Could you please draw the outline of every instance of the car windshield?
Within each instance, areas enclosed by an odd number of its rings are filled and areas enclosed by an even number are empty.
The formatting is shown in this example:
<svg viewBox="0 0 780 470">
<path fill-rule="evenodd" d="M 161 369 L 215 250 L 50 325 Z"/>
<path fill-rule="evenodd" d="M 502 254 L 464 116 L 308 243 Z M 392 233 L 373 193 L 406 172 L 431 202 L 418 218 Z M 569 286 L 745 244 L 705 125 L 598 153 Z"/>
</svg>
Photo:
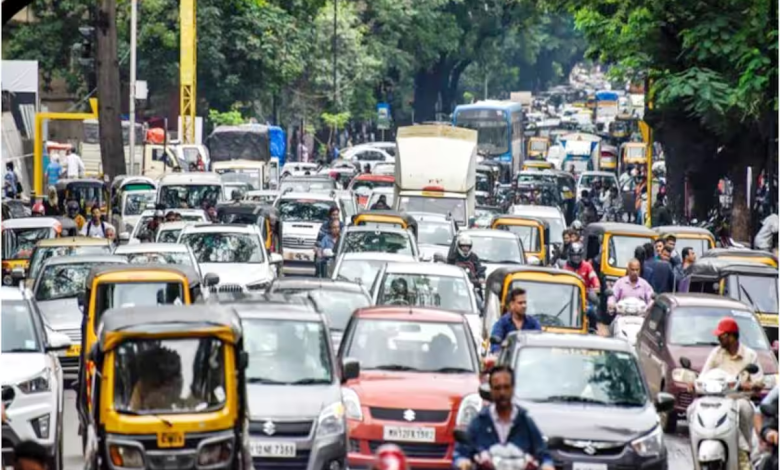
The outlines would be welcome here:
<svg viewBox="0 0 780 470">
<path fill-rule="evenodd" d="M 317 310 L 326 315 L 328 319 L 329 327 L 334 330 L 343 331 L 352 315 L 355 310 L 370 306 L 372 300 L 365 294 L 360 292 L 341 290 L 335 290 L 324 288 L 311 289 L 282 289 L 279 291 L 295 296 L 301 296 L 309 298 L 315 303 Z"/>
<path fill-rule="evenodd" d="M 599 183 L 602 188 L 617 187 L 617 181 L 615 177 L 605 176 L 601 175 L 585 174 L 587 175 L 582 175 L 579 182 L 579 186 L 587 188 L 592 188 L 595 183 Z"/>
<path fill-rule="evenodd" d="M 203 207 L 205 202 L 214 207 L 222 198 L 222 187 L 219 185 L 165 185 L 161 187 L 159 199 L 167 209 L 184 208 L 199 209 Z"/>
<path fill-rule="evenodd" d="M 3 300 L 2 305 L 2 353 L 27 352 L 40 352 L 40 346 L 37 339 L 32 319 L 32 314 L 26 302 L 22 301 L 11 301 Z"/>
<path fill-rule="evenodd" d="M 519 264 L 524 264 L 524 257 L 517 239 L 485 235 L 486 236 L 471 234 L 472 244 L 473 242 L 472 250 L 479 258 L 481 262 L 485 263 L 508 264 L 514 263 Z"/>
<path fill-rule="evenodd" d="M 86 279 L 89 273 L 91 268 L 98 265 L 97 263 L 82 263 L 78 264 L 73 264 L 51 265 L 45 267 L 41 275 L 41 279 L 35 293 L 35 297 L 37 301 L 48 301 L 66 298 L 74 298 L 84 292 Z"/>
<path fill-rule="evenodd" d="M 114 352 L 114 408 L 121 413 L 145 414 L 170 413 L 200 413 L 218 410 L 224 406 L 227 396 L 224 346 L 221 340 L 211 337 L 153 340 L 134 339 L 121 343 Z"/>
<path fill-rule="evenodd" d="M 755 350 L 769 350 L 770 346 L 762 328 L 752 312 L 715 307 L 678 307 L 673 310 L 669 327 L 667 328 L 670 344 L 678 346 L 718 346 L 718 341 L 713 333 L 719 321 L 725 317 L 731 317 L 738 323 L 740 335 L 739 339 L 741 343 Z"/>
<path fill-rule="evenodd" d="M 197 232 L 181 234 L 180 243 L 187 245 L 191 248 L 198 263 L 263 263 L 265 260 L 259 237 L 253 234 L 232 232 Z"/>
<path fill-rule="evenodd" d="M 778 281 L 777 276 L 772 277 L 764 276 L 736 275 L 738 286 L 736 296 L 739 300 L 752 306 L 760 313 L 778 313 Z"/>
<path fill-rule="evenodd" d="M 543 140 L 532 140 L 530 143 L 530 150 L 533 151 L 543 152 L 547 150 L 548 146 L 548 142 Z"/>
<path fill-rule="evenodd" d="M 148 204 L 155 204 L 156 192 L 152 191 L 144 191 L 142 192 L 132 192 L 126 193 L 123 211 L 123 215 L 128 216 L 134 216 L 141 215 L 145 211 Z"/>
<path fill-rule="evenodd" d="M 515 383 L 515 399 L 542 402 L 554 402 L 583 403 L 599 405 L 634 407 L 643 407 L 648 403 L 647 393 L 635 357 L 629 352 L 563 347 L 525 347 L 518 350 L 514 359 L 514 369 L 517 376 L 524 378 Z M 552 381 L 547 379 L 554 376 L 561 379 Z"/>
<path fill-rule="evenodd" d="M 528 292 L 528 300 L 527 311 L 537 319 L 543 326 L 571 328 L 580 328 L 582 324 L 581 293 L 576 286 L 568 284 L 560 284 L 548 282 L 535 282 L 523 280 L 514 280 L 511 285 L 512 289 L 523 288 Z"/>
<path fill-rule="evenodd" d="M 340 253 L 363 252 L 375 252 L 408 255 L 413 255 L 411 237 L 407 234 L 388 232 L 383 232 L 378 231 L 349 231 L 344 234 L 342 245 L 340 249 Z"/>
<path fill-rule="evenodd" d="M 158 233 L 157 242 L 160 243 L 177 243 L 179 237 L 181 233 L 182 229 L 160 229 Z"/>
<path fill-rule="evenodd" d="M 608 262 L 610 266 L 621 268 L 626 268 L 630 260 L 634 258 L 634 254 L 637 247 L 654 241 L 648 237 L 638 237 L 630 236 L 614 235 L 609 238 L 609 257 Z"/>
<path fill-rule="evenodd" d="M 358 192 L 358 190 L 365 192 L 365 189 L 372 190 L 379 188 L 393 188 L 394 184 L 392 180 L 388 181 L 380 180 L 360 179 L 356 179 L 352 184 L 350 189 L 354 192 Z"/>
<path fill-rule="evenodd" d="M 541 252 L 541 242 L 538 227 L 532 226 L 508 225 L 498 225 L 497 228 L 499 229 L 508 231 L 517 235 L 521 242 L 524 250 L 532 252 Z"/>
<path fill-rule="evenodd" d="M 449 247 L 455 234 L 454 232 L 452 223 L 448 221 L 435 221 L 427 220 L 419 222 L 418 227 L 418 243 L 423 244 L 445 246 Z"/>
<path fill-rule="evenodd" d="M 456 126 L 459 127 L 478 130 L 478 150 L 483 153 L 489 156 L 496 156 L 504 154 L 509 151 L 509 142 L 510 138 L 509 133 L 510 127 L 502 115 L 497 118 L 486 119 L 484 118 L 470 118 L 459 114 L 456 118 Z M 496 112 L 503 115 L 503 112 Z"/>
<path fill-rule="evenodd" d="M 38 273 L 46 260 L 53 257 L 62 257 L 82 255 L 88 255 L 111 254 L 112 250 L 112 246 L 108 244 L 103 245 L 75 246 L 47 247 L 38 247 L 34 252 L 30 264 L 30 272 L 27 278 L 35 279 Z"/>
<path fill-rule="evenodd" d="M 142 232 L 148 226 L 150 221 L 154 218 L 151 214 L 146 216 L 142 216 L 134 229 L 134 234 L 137 235 Z M 183 214 L 179 213 L 181 216 L 181 221 L 186 222 L 207 222 L 204 216 L 200 214 Z"/>
<path fill-rule="evenodd" d="M 221 170 L 216 172 L 220 175 L 224 184 L 237 183 L 241 183 L 245 186 L 245 190 L 254 190 L 262 188 L 262 182 L 260 170 L 256 169 L 244 169 L 240 170 Z"/>
<path fill-rule="evenodd" d="M 400 204 L 398 210 L 409 212 L 425 212 L 444 215 L 451 214 L 452 219 L 461 224 L 466 224 L 466 207 L 465 209 L 466 200 L 458 198 L 445 198 L 417 196 L 400 197 Z"/>
<path fill-rule="evenodd" d="M 94 324 L 96 328 L 103 313 L 112 308 L 120 308 L 140 306 L 181 305 L 185 302 L 184 288 L 181 282 L 133 282 L 121 283 L 105 282 L 97 285 L 96 304 Z"/>
<path fill-rule="evenodd" d="M 328 220 L 328 211 L 337 205 L 333 201 L 303 200 L 281 200 L 278 206 L 279 216 L 282 222 L 312 222 L 321 223 Z"/>
<path fill-rule="evenodd" d="M 192 267 L 194 267 L 193 261 L 189 254 L 185 252 L 144 252 L 142 253 L 128 253 L 124 255 L 131 264 L 161 264 L 182 265 Z"/>
<path fill-rule="evenodd" d="M 234 195 L 238 196 L 242 199 L 244 194 L 248 191 L 254 189 L 250 185 L 243 183 L 224 183 L 225 200 L 234 200 Z"/>
<path fill-rule="evenodd" d="M 55 231 L 48 227 L 38 227 L 40 228 L 14 229 L 6 229 L 2 231 L 3 255 L 3 259 L 29 259 L 37 242 L 41 240 L 51 238 Z"/>
<path fill-rule="evenodd" d="M 334 274 L 335 279 L 358 283 L 368 288 L 372 286 L 378 272 L 386 262 L 385 260 L 367 260 L 363 259 L 359 260 L 349 259 L 345 259 L 341 263 L 338 269 Z"/>
<path fill-rule="evenodd" d="M 465 277 L 441 276 L 418 274 L 400 274 L 387 274 L 382 281 L 377 299 L 377 305 L 404 305 L 438 307 L 444 309 L 463 312 L 472 313 L 474 309 L 470 292 L 471 288 Z"/>
<path fill-rule="evenodd" d="M 356 323 L 353 334 L 344 356 L 359 360 L 362 370 L 374 370 L 455 373 L 476 373 L 473 349 L 473 340 L 462 323 L 452 323 L 359 319 Z"/>
</svg>

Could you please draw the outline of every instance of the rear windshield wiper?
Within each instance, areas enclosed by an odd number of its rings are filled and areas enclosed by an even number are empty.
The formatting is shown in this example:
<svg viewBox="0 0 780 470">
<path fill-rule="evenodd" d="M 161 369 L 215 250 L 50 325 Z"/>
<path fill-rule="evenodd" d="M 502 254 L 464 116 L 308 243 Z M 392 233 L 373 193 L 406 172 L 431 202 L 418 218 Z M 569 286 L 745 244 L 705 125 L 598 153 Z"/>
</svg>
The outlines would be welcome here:
<svg viewBox="0 0 780 470">
<path fill-rule="evenodd" d="M 467 368 L 459 367 L 443 367 L 438 369 L 428 370 L 425 372 L 444 373 L 472 373 L 475 371 Z"/>
<path fill-rule="evenodd" d="M 154 417 L 158 419 L 169 427 L 173 427 L 173 423 L 170 421 L 154 413 L 144 413 L 128 409 L 117 409 L 120 413 L 129 415 L 138 416 L 150 416 Z"/>
<path fill-rule="evenodd" d="M 289 385 L 303 385 L 324 384 L 330 384 L 331 380 L 326 379 L 310 378 L 305 378 L 293 382 L 289 382 Z"/>
<path fill-rule="evenodd" d="M 267 384 L 282 385 L 286 383 L 284 382 L 278 381 L 266 378 L 258 377 L 253 377 L 251 378 L 247 378 L 246 381 L 248 383 Z"/>
<path fill-rule="evenodd" d="M 388 364 L 386 365 L 379 365 L 372 368 L 378 370 L 399 371 L 418 371 L 419 369 L 409 366 L 402 365 L 396 364 Z"/>
<path fill-rule="evenodd" d="M 759 309 L 747 291 L 743 284 L 740 283 L 739 286 L 740 290 L 745 296 L 750 303 L 754 310 L 759 311 Z"/>
<path fill-rule="evenodd" d="M 561 402 L 584 403 L 605 405 L 609 404 L 603 401 L 585 397 L 572 395 L 556 395 L 547 397 L 544 401 L 553 402 Z"/>
</svg>

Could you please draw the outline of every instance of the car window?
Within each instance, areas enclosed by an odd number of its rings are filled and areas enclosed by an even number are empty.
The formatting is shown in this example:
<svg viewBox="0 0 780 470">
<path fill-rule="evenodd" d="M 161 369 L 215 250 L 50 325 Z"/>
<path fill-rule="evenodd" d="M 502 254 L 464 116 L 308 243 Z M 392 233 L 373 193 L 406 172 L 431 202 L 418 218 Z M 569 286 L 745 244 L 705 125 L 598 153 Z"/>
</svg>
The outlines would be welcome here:
<svg viewBox="0 0 780 470">
<path fill-rule="evenodd" d="M 2 304 L 2 353 L 11 353 L 40 352 L 41 348 L 35 332 L 35 328 L 32 317 L 33 313 L 25 301 L 9 301 L 3 300 Z"/>
<path fill-rule="evenodd" d="M 265 263 L 264 250 L 258 236 L 250 233 L 204 232 L 182 234 L 180 243 L 187 245 L 192 249 L 198 263 Z"/>
<path fill-rule="evenodd" d="M 414 256 L 411 238 L 408 234 L 402 233 L 375 231 L 349 231 L 344 235 L 340 251 L 341 253 L 362 252 L 371 252 L 388 253 Z"/>
<path fill-rule="evenodd" d="M 84 292 L 86 279 L 92 267 L 97 266 L 97 263 L 82 263 L 76 264 L 52 265 L 45 267 L 41 275 L 41 279 L 35 293 L 35 297 L 37 301 L 48 301 L 69 298 L 74 298 Z"/>
</svg>

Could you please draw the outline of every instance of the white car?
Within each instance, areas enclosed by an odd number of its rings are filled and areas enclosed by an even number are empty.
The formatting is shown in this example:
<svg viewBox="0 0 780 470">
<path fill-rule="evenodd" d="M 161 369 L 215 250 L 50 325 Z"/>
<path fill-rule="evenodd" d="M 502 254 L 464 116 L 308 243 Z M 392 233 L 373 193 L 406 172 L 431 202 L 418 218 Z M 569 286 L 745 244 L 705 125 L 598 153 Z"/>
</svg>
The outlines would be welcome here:
<svg viewBox="0 0 780 470">
<path fill-rule="evenodd" d="M 373 174 L 395 176 L 395 163 L 376 163 L 372 169 Z"/>
<path fill-rule="evenodd" d="M 155 243 L 176 243 L 182 230 L 188 225 L 192 224 L 194 222 L 177 221 L 179 222 L 166 222 L 158 226 Z"/>
<path fill-rule="evenodd" d="M 284 165 L 281 172 L 282 179 L 289 176 L 300 176 L 317 175 L 321 167 L 318 163 L 306 162 L 292 162 Z"/>
<path fill-rule="evenodd" d="M 156 210 L 147 210 L 142 213 L 131 234 L 122 233 L 120 236 L 120 241 L 131 240 L 138 240 L 139 236 L 150 220 L 154 218 Z M 209 221 L 208 217 L 204 210 L 200 209 L 171 209 L 166 211 L 159 211 L 166 215 L 169 212 L 175 212 L 181 215 L 184 222 L 199 222 L 201 223 Z"/>
<path fill-rule="evenodd" d="M 332 276 L 332 280 L 346 281 L 360 284 L 368 289 L 372 286 L 379 270 L 387 263 L 409 262 L 413 263 L 418 261 L 413 256 L 400 254 L 370 252 L 366 253 L 353 252 L 340 255 L 333 271 Z"/>
<path fill-rule="evenodd" d="M 276 190 L 253 190 L 247 192 L 244 197 L 244 200 L 247 201 L 259 202 L 267 204 L 273 204 L 280 194 L 280 191 Z"/>
<path fill-rule="evenodd" d="M 388 152 L 378 147 L 364 146 L 354 147 L 344 154 L 343 158 L 348 160 L 357 166 L 362 171 L 367 164 L 373 170 L 374 165 L 381 163 L 390 163 L 395 164 L 395 158 Z"/>
<path fill-rule="evenodd" d="M 458 232 L 457 226 L 453 220 L 442 214 L 417 212 L 410 212 L 407 214 L 414 218 L 418 225 L 418 246 L 421 253 L 421 260 L 426 261 L 433 261 L 436 255 L 438 254 L 446 258 L 452 241 Z"/>
<path fill-rule="evenodd" d="M 221 224 L 194 224 L 184 228 L 177 243 L 189 246 L 194 254 L 202 273 L 212 273 L 219 276 L 219 283 L 211 289 L 221 292 L 237 292 L 263 290 L 276 278 L 282 267 L 282 257 L 275 253 L 267 254 L 261 229 L 257 225 Z"/>
<path fill-rule="evenodd" d="M 3 459 L 21 441 L 32 440 L 46 448 L 54 463 L 54 470 L 63 470 L 63 429 L 62 419 L 64 403 L 63 382 L 63 372 L 56 353 L 70 347 L 71 341 L 65 334 L 46 329 L 40 313 L 32 300 L 19 289 L 2 287 L 0 293 L 2 304 L 2 353 L 0 357 L 0 382 L 2 386 L 2 401 L 7 421 L 2 424 Z"/>
</svg>

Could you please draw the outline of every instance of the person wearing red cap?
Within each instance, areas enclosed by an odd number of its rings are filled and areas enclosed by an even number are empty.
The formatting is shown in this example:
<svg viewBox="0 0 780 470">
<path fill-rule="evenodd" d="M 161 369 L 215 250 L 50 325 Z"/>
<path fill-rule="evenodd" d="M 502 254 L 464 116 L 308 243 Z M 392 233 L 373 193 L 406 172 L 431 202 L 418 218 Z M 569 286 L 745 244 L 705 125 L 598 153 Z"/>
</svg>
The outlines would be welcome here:
<svg viewBox="0 0 780 470">
<path fill-rule="evenodd" d="M 739 327 L 735 319 L 731 317 L 724 317 L 719 322 L 713 334 L 717 337 L 719 344 L 710 354 L 700 372 L 700 376 L 713 369 L 720 369 L 735 377 L 739 376 L 741 389 L 745 391 L 759 390 L 763 389 L 763 375 L 756 352 L 739 341 Z M 743 439 L 739 439 L 739 470 L 751 470 L 750 459 L 752 447 L 752 429 L 754 410 L 752 403 L 747 398 L 737 398 L 737 404 L 740 416 L 739 425 Z M 755 364 L 759 369 L 757 373 L 751 375 L 743 370 L 750 364 Z"/>
</svg>

